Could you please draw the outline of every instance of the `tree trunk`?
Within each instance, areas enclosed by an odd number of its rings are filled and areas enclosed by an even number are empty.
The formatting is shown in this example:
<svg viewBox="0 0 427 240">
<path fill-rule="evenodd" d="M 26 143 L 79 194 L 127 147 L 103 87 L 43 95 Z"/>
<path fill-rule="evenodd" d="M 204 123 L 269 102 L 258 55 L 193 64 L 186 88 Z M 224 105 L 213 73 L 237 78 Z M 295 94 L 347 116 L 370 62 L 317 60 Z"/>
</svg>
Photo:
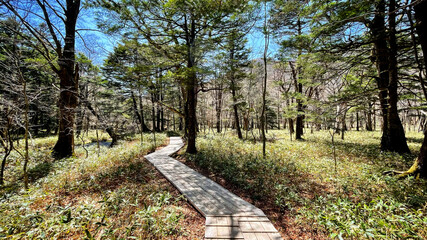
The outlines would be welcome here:
<svg viewBox="0 0 427 240">
<path fill-rule="evenodd" d="M 390 53 L 387 44 L 387 38 L 385 26 L 385 0 L 380 0 L 377 5 L 375 17 L 370 25 L 370 29 L 374 39 L 374 47 L 373 56 L 378 72 L 377 83 L 379 91 L 379 97 L 382 114 L 383 124 L 382 128 L 381 149 L 387 151 L 408 152 L 409 150 L 406 143 L 406 139 L 404 139 L 404 134 L 397 111 L 397 68 L 396 70 L 397 65 L 396 61 L 395 48 Z M 390 124 L 393 124 L 392 128 L 397 129 L 396 132 L 390 133 Z M 391 44 L 395 44 L 395 38 L 394 41 L 390 41 Z M 390 116 L 389 111 L 393 111 Z M 402 146 L 397 146 L 397 144 L 402 144 Z M 393 104 L 395 106 L 390 106 L 389 104 Z M 391 76 L 394 79 L 390 79 Z M 393 96 L 389 96 L 390 93 Z"/>
<path fill-rule="evenodd" d="M 181 131 L 183 130 L 183 118 L 180 114 L 179 117 L 179 119 L 178 130 Z M 180 112 L 183 112 L 186 110 L 183 111 L 182 102 L 182 98 L 180 95 L 179 102 L 179 106 Z"/>
<path fill-rule="evenodd" d="M 59 132 L 58 139 L 53 149 L 53 156 L 56 158 L 61 158 L 68 157 L 72 155 L 74 150 L 74 121 L 75 109 L 78 103 L 77 96 L 77 88 L 74 83 L 78 82 L 78 78 L 77 74 L 75 74 L 63 68 L 60 77 L 60 85 L 61 91 L 59 101 L 59 108 L 60 112 L 59 121 Z"/>
<path fill-rule="evenodd" d="M 157 127 L 156 126 L 156 131 L 159 132 L 161 131 L 161 111 L 159 106 L 157 104 L 156 109 L 156 123 L 157 121 L 156 125 Z"/>
<path fill-rule="evenodd" d="M 5 148 L 5 152 L 2 160 L 0 172 L 0 186 L 4 185 L 4 172 L 6 164 L 7 159 L 10 154 L 11 151 L 8 151 L 10 150 Z"/>
<path fill-rule="evenodd" d="M 237 134 L 239 139 L 243 139 L 243 138 L 240 125 L 238 110 L 238 106 L 236 93 L 236 89 L 235 83 L 233 78 L 231 81 L 231 90 L 233 102 L 233 109 L 235 126 Z"/>
<path fill-rule="evenodd" d="M 136 98 L 133 92 L 134 91 L 131 91 L 131 95 L 133 106 L 134 112 L 137 118 L 139 123 L 140 123 L 141 130 L 142 132 L 146 132 L 150 131 L 148 127 L 146 125 L 143 118 L 143 114 L 142 103 L 141 99 L 139 99 L 140 101 L 140 110 L 138 110 L 138 108 Z"/>
<path fill-rule="evenodd" d="M 298 113 L 296 121 L 296 126 L 295 139 L 299 140 L 302 139 L 304 124 L 303 119 L 304 121 L 304 112 L 302 102 L 303 88 L 302 83 L 298 82 L 297 79 L 300 78 L 301 71 L 301 67 L 299 65 L 295 73 L 294 78 L 295 76 L 295 81 L 299 83 L 296 86 L 299 96 L 297 99 L 297 111 Z M 298 36 L 302 36 L 302 27 L 300 19 L 298 17 L 297 24 Z M 298 49 L 298 58 L 300 57 L 302 53 L 302 49 Z"/>
<path fill-rule="evenodd" d="M 296 139 L 302 139 L 304 123 L 303 121 L 304 117 L 303 112 L 303 107 L 302 102 L 301 100 L 297 100 L 298 103 L 297 108 L 298 114 L 296 120 L 296 129 L 295 127 L 296 133 Z M 302 85 L 300 82 L 298 85 L 298 91 L 301 95 L 302 93 Z"/>
<path fill-rule="evenodd" d="M 153 93 L 151 94 L 152 108 L 152 130 L 155 131 L 156 131 L 157 128 L 156 123 L 156 112 L 154 103 L 156 102 L 155 98 L 155 94 Z"/>
<path fill-rule="evenodd" d="M 74 1 L 67 1 L 67 8 L 65 12 L 66 17 L 65 20 L 65 43 L 63 49 L 63 53 L 58 60 L 59 69 L 58 74 L 60 79 L 59 116 L 59 130 L 58 139 L 53 149 L 53 155 L 57 158 L 64 158 L 72 155 L 74 150 L 74 121 L 75 109 L 78 104 L 78 82 L 79 78 L 78 73 L 78 67 L 75 63 L 75 39 L 77 18 L 80 10 L 80 0 Z"/>
<path fill-rule="evenodd" d="M 356 131 L 360 131 L 359 126 L 359 113 L 357 110 L 356 115 Z"/>
<path fill-rule="evenodd" d="M 425 0 L 421 0 L 419 3 L 414 6 L 415 14 L 416 26 L 416 30 L 419 37 L 419 41 L 421 46 L 424 58 L 425 69 L 427 69 L 427 17 L 426 13 L 427 9 L 427 1 Z"/>
<path fill-rule="evenodd" d="M 423 0 L 414 6 L 415 13 L 416 27 L 417 33 L 419 37 L 419 41 L 423 52 L 425 68 L 423 69 L 427 69 L 427 14 L 426 16 L 427 8 L 427 0 Z M 426 132 L 424 129 L 424 138 L 420 152 L 416 161 L 417 166 L 417 170 L 425 179 L 427 176 L 427 169 L 425 166 L 427 155 L 427 145 Z M 423 86 L 424 84 L 422 81 L 421 83 Z"/>
<path fill-rule="evenodd" d="M 263 61 L 264 65 L 264 75 L 262 93 L 262 109 L 260 118 L 261 122 L 261 134 L 263 146 L 262 144 L 262 150 L 263 158 L 267 157 L 266 156 L 266 106 L 266 102 L 267 80 L 268 74 L 267 61 L 267 57 L 269 41 L 269 36 L 267 22 L 267 4 L 265 0 L 264 2 L 264 9 L 265 13 L 264 24 L 264 34 L 265 40 Z"/>
<path fill-rule="evenodd" d="M 372 105 L 373 105 L 372 103 L 368 103 L 368 110 L 367 115 L 366 130 L 369 131 L 373 131 L 372 122 Z"/>
<path fill-rule="evenodd" d="M 410 151 L 406 141 L 405 133 L 399 116 L 397 107 L 398 99 L 398 74 L 397 51 L 396 26 L 396 0 L 390 0 L 389 13 L 389 45 L 390 49 L 389 54 L 389 79 L 388 92 L 389 96 L 388 101 L 389 108 L 388 109 L 388 131 L 386 143 L 384 147 L 386 150 L 400 153 L 401 154 L 406 153 L 410 153 Z"/>
<path fill-rule="evenodd" d="M 220 133 L 221 133 L 221 121 L 222 103 L 222 91 L 220 88 L 218 91 L 217 89 L 215 94 L 217 99 L 216 100 L 216 124 L 217 132 Z"/>
<path fill-rule="evenodd" d="M 297 102 L 297 113 L 295 130 L 295 139 L 298 140 L 302 139 L 303 131 L 303 116 L 304 118 L 303 111 L 303 107 L 301 98 L 302 96 L 302 84 L 298 82 L 298 73 L 293 63 L 289 62 L 292 72 L 292 77 L 294 81 L 294 85 L 296 93 L 300 94 L 298 95 L 296 100 Z"/>
<path fill-rule="evenodd" d="M 196 77 L 194 73 L 194 76 L 191 76 L 190 83 L 186 87 L 187 96 L 187 100 L 185 104 L 185 115 L 186 117 L 185 122 L 187 134 L 187 147 L 186 152 L 192 154 L 197 153 L 196 144 L 197 125 L 196 112 Z"/>
<path fill-rule="evenodd" d="M 347 108 L 345 105 L 344 110 L 344 112 L 342 116 L 341 123 L 342 127 L 341 132 L 341 139 L 344 140 L 345 138 L 345 132 L 347 129 L 346 124 L 346 120 Z"/>
<path fill-rule="evenodd" d="M 197 100 L 197 78 L 195 70 L 193 69 L 195 66 L 195 57 L 196 49 L 195 44 L 196 30 L 195 21 L 190 13 L 191 19 L 190 29 L 187 29 L 187 68 L 189 71 L 189 75 L 187 80 L 185 84 L 186 97 L 185 106 L 185 123 L 187 142 L 187 147 L 186 152 L 192 154 L 197 153 L 196 145 L 197 125 L 197 116 L 196 112 Z"/>
<path fill-rule="evenodd" d="M 5 115 L 6 122 L 6 126 L 4 126 L 4 132 L 0 132 L 1 139 L 0 137 L 1 144 L 4 149 L 3 157 L 1 165 L 0 174 L 0 186 L 4 185 L 4 173 L 7 159 L 11 152 L 13 148 L 13 140 L 11 134 L 10 136 L 10 131 L 11 117 L 7 112 Z"/>
<path fill-rule="evenodd" d="M 294 125 L 294 120 L 291 118 L 288 119 L 289 125 L 289 131 L 291 135 L 295 132 Z"/>
</svg>

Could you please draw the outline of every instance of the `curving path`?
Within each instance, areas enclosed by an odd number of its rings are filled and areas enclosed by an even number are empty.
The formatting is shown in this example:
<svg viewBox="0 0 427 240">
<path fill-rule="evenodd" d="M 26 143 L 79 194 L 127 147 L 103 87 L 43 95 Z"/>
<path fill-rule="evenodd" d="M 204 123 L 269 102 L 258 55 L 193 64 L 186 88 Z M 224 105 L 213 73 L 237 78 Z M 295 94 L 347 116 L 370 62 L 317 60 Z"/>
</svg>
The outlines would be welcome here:
<svg viewBox="0 0 427 240">
<path fill-rule="evenodd" d="M 218 184 L 169 156 L 177 151 L 185 145 L 180 137 L 171 137 L 169 145 L 144 157 L 153 164 L 157 170 L 165 176 L 188 200 L 206 219 L 206 228 L 205 239 L 234 239 L 257 240 L 278 240 L 282 239 L 278 232 L 263 212 L 263 211 L 230 192 Z"/>
</svg>

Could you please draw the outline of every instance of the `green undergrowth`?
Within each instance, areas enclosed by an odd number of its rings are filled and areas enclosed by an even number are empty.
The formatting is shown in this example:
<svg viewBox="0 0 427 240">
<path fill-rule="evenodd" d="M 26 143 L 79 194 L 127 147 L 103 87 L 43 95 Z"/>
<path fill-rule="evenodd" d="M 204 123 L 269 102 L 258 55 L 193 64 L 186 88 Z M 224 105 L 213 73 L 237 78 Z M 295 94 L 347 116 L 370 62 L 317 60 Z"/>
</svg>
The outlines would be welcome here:
<svg viewBox="0 0 427 240">
<path fill-rule="evenodd" d="M 427 193 L 427 185 L 425 180 L 417 180 L 411 177 L 401 180 L 381 174 L 386 170 L 406 170 L 411 166 L 421 145 L 422 133 L 408 133 L 408 144 L 413 154 L 402 156 L 392 153 L 384 153 L 379 150 L 381 132 L 347 132 L 344 140 L 339 139 L 339 135 L 335 136 L 337 166 L 336 170 L 332 151 L 333 147 L 330 134 L 325 131 L 305 134 L 303 141 L 290 141 L 286 131 L 269 131 L 268 138 L 272 140 L 267 143 L 266 158 L 262 157 L 262 144 L 247 140 L 240 140 L 233 134 L 208 134 L 199 137 L 197 143 L 199 153 L 195 155 L 187 155 L 187 159 L 200 167 L 225 179 L 234 186 L 250 194 L 252 200 L 269 201 L 284 214 L 290 214 L 296 219 L 294 224 L 311 222 L 312 231 L 325 231 L 331 238 L 376 239 L 401 239 L 405 238 L 420 239 L 427 239 Z"/>
<path fill-rule="evenodd" d="M 13 167 L 17 168 L 21 164 L 18 157 L 12 156 L 8 165 L 7 185 L 0 190 L 0 238 L 17 239 L 56 239 L 60 238 L 73 239 L 156 239 L 173 238 L 190 233 L 181 224 L 185 216 L 181 206 L 182 198 L 172 192 L 173 190 L 167 182 L 161 179 L 151 165 L 141 157 L 156 148 L 152 143 L 152 136 L 147 134 L 142 145 L 138 135 L 125 141 L 120 141 L 118 145 L 112 148 L 101 146 L 99 152 L 96 144 L 88 144 L 83 149 L 81 141 L 77 139 L 76 156 L 61 160 L 53 161 L 50 156 L 50 150 L 55 142 L 55 138 L 34 139 L 32 144 L 36 146 L 30 153 L 30 187 L 27 191 L 23 189 L 19 170 L 12 171 Z M 156 134 L 158 144 L 166 143 L 166 134 Z M 91 142 L 90 137 L 85 139 L 86 143 Z"/>
</svg>

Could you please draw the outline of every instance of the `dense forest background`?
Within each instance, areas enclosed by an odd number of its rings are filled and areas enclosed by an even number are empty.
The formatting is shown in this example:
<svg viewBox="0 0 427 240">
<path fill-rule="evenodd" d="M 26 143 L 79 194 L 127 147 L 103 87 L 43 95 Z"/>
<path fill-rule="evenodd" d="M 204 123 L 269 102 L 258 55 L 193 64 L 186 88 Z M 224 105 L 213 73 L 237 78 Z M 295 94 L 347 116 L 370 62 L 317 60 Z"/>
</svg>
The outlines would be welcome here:
<svg viewBox="0 0 427 240">
<path fill-rule="evenodd" d="M 426 91 L 427 48 L 427 1 L 363 0 L 333 1 L 314 0 L 234 1 L 205 0 L 201 1 L 67 0 L 0 0 L 0 121 L 1 165 L 0 178 L 2 211 L 18 217 L 21 213 L 6 208 L 14 196 L 20 196 L 19 204 L 23 204 L 26 189 L 44 189 L 39 184 L 53 172 L 66 171 L 68 165 L 76 167 L 75 176 L 59 177 L 65 182 L 81 178 L 91 182 L 89 174 L 107 166 L 114 168 L 125 163 L 114 160 L 118 155 L 129 161 L 165 143 L 167 136 L 182 135 L 186 142 L 186 150 L 179 155 L 202 172 L 215 174 L 253 201 L 270 207 L 282 233 L 288 232 L 290 240 L 307 228 L 296 215 L 319 224 L 307 231 L 308 237 L 426 238 L 426 206 L 425 183 L 426 171 L 427 143 L 423 134 L 426 129 Z M 28 233 L 29 225 L 40 227 L 39 217 L 25 219 L 10 217 L 13 226 L 1 220 L 0 237 Z M 96 229 L 86 222 L 82 231 L 73 234 L 89 236 L 116 233 L 100 232 L 104 223 L 104 217 Z M 396 218 L 376 225 L 364 214 L 378 211 L 378 220 L 389 214 Z M 167 225 L 162 233 L 154 232 L 156 225 L 146 234 L 160 238 L 178 233 Z M 33 234 L 54 234 L 65 230 L 45 229 Z M 68 212 L 61 209 L 61 223 L 67 222 Z M 152 197 L 149 203 L 162 205 L 156 197 Z M 345 208 L 348 215 L 332 214 Z M 89 161 L 98 163 L 90 168 L 85 165 Z M 372 186 L 367 193 L 362 184 Z M 318 205 L 309 205 L 306 199 L 310 199 Z M 296 231 L 291 224 L 300 226 Z"/>
</svg>

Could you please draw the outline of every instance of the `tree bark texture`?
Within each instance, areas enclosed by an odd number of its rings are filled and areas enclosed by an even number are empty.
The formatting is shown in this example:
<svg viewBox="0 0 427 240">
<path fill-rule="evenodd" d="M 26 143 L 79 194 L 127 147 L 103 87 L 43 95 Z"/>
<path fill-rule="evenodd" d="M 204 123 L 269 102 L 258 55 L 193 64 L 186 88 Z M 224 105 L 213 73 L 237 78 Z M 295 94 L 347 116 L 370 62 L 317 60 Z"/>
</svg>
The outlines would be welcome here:
<svg viewBox="0 0 427 240">
<path fill-rule="evenodd" d="M 385 151 L 392 151 L 400 153 L 405 153 L 409 152 L 403 128 L 398 114 L 397 107 L 398 98 L 397 87 L 398 82 L 397 73 L 397 51 L 395 31 L 395 10 L 390 10 L 389 24 L 390 30 L 390 35 L 388 39 L 385 22 L 385 0 L 380 0 L 376 7 L 376 13 L 370 27 L 373 38 L 374 47 L 373 56 L 378 71 L 377 84 L 379 91 L 379 97 L 382 113 L 383 123 L 382 130 L 383 134 L 381 140 L 381 149 Z M 390 7 L 395 7 L 395 4 L 390 3 Z M 389 40 L 389 44 L 387 44 L 387 39 Z"/>
<path fill-rule="evenodd" d="M 415 14 L 416 26 L 416 30 L 419 37 L 419 41 L 421 46 L 424 58 L 425 69 L 427 69 L 427 13 L 426 15 L 427 9 L 427 1 L 423 0 L 414 6 Z M 421 176 L 427 179 L 427 169 L 425 165 L 426 160 L 427 156 L 427 146 L 426 131 L 424 131 L 424 138 L 420 152 L 417 159 L 418 170 Z"/>
<path fill-rule="evenodd" d="M 64 158 L 72 155 L 74 150 L 74 130 L 75 110 L 78 104 L 78 83 L 79 79 L 78 70 L 78 66 L 75 62 L 75 39 L 77 18 L 80 10 L 80 0 L 67 0 L 66 3 L 65 36 L 62 56 L 59 57 L 58 61 L 59 69 L 58 73 L 60 80 L 59 114 L 59 130 L 58 139 L 53 149 L 53 155 L 57 158 Z"/>
<path fill-rule="evenodd" d="M 195 66 L 195 54 L 196 50 L 195 43 L 196 32 L 195 27 L 195 21 L 191 15 L 190 23 L 191 21 L 190 27 L 187 31 L 187 68 L 188 74 L 185 85 L 186 98 L 185 105 L 185 126 L 187 142 L 187 147 L 186 152 L 192 154 L 197 153 L 196 145 L 197 125 L 197 115 L 196 111 L 197 101 L 197 76 L 194 68 Z"/>
<path fill-rule="evenodd" d="M 390 0 L 389 4 L 389 38 L 388 36 L 390 52 L 389 53 L 389 79 L 388 92 L 389 96 L 388 101 L 389 108 L 388 109 L 388 137 L 386 145 L 386 150 L 401 153 L 410 153 L 410 151 L 406 141 L 405 133 L 401 121 L 399 117 L 397 105 L 398 101 L 398 70 L 397 53 L 396 24 L 396 0 Z"/>
</svg>

